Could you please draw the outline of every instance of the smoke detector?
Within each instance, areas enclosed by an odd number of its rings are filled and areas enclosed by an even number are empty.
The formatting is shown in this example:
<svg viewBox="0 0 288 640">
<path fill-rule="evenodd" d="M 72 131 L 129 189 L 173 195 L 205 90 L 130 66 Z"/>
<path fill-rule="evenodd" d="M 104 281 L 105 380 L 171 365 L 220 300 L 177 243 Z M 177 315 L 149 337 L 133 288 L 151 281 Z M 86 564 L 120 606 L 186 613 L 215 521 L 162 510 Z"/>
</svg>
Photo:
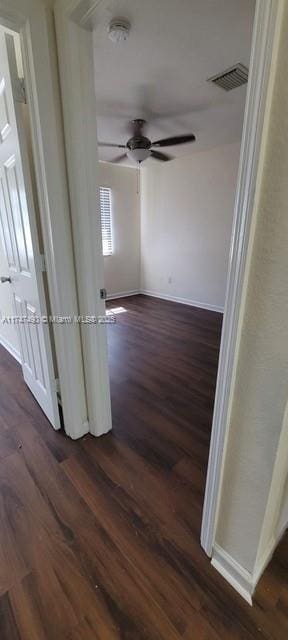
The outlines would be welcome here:
<svg viewBox="0 0 288 640">
<path fill-rule="evenodd" d="M 108 29 L 108 34 L 113 43 L 119 43 L 127 40 L 129 35 L 131 26 L 129 21 L 125 19 L 121 18 L 114 18 L 110 23 Z"/>
</svg>

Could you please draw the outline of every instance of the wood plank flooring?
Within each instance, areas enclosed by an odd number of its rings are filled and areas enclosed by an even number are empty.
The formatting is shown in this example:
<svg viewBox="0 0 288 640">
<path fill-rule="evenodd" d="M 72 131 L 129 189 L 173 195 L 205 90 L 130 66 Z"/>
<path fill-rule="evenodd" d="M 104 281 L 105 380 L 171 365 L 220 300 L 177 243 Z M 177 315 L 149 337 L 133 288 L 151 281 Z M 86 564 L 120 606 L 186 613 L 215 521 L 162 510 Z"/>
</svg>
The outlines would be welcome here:
<svg viewBox="0 0 288 640">
<path fill-rule="evenodd" d="M 288 540 L 284 539 L 258 587 L 254 607 L 250 608 L 212 568 L 199 543 L 201 518 L 221 329 L 221 315 L 141 296 L 109 302 L 109 307 L 122 307 L 126 310 L 117 315 L 117 324 L 108 328 L 114 432 L 97 440 L 88 436 L 74 443 L 62 433 L 53 431 L 22 379 L 20 367 L 4 349 L 0 349 L 0 640 L 254 640 L 288 640 Z"/>
</svg>

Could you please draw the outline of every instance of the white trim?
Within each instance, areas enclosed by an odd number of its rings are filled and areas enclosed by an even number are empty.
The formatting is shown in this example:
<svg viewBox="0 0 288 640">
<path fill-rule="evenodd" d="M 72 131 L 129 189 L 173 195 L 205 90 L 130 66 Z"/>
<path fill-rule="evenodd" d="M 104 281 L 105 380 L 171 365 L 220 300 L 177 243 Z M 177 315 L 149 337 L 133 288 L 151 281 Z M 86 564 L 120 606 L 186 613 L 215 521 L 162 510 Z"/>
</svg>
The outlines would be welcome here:
<svg viewBox="0 0 288 640">
<path fill-rule="evenodd" d="M 254 582 L 257 584 L 269 563 L 272 558 L 274 552 L 276 547 L 282 536 L 282 533 L 277 542 L 274 537 L 272 537 L 267 547 L 261 557 L 256 563 L 253 575 Z"/>
<path fill-rule="evenodd" d="M 214 568 L 225 578 L 250 605 L 252 605 L 252 598 L 257 585 L 261 577 L 271 560 L 275 550 L 281 540 L 287 529 L 286 523 L 276 535 L 272 537 L 265 551 L 255 567 L 252 574 L 244 568 L 223 549 L 220 545 L 216 544 L 213 547 L 211 563 Z"/>
<path fill-rule="evenodd" d="M 253 581 L 255 588 L 258 583 L 260 579 L 266 568 L 270 562 L 277 547 L 285 533 L 287 529 L 287 523 L 285 523 L 281 529 L 277 533 L 277 534 L 272 536 L 268 545 L 265 551 L 262 555 L 256 562 L 255 568 L 253 574 Z"/>
<path fill-rule="evenodd" d="M 213 554 L 211 562 L 212 565 L 239 594 L 252 606 L 252 596 L 255 588 L 253 580 L 253 576 L 218 545 L 215 545 L 213 549 Z"/>
<path fill-rule="evenodd" d="M 141 292 L 142 291 L 139 290 L 129 291 L 108 294 L 106 299 L 109 300 L 113 300 L 119 298 L 123 298 L 141 294 Z"/>
<path fill-rule="evenodd" d="M 248 255 L 248 247 L 250 238 L 252 214 L 256 184 L 269 79 L 272 56 L 272 50 L 276 35 L 276 19 L 281 0 L 257 0 L 253 34 L 250 69 L 244 120 L 234 218 L 228 280 L 219 363 L 209 458 L 201 534 L 201 543 L 208 556 L 212 555 L 223 472 L 229 420 L 230 401 L 233 391 L 237 350 L 237 336 L 243 290 L 244 277 Z"/>
<path fill-rule="evenodd" d="M 109 294 L 108 294 L 106 299 L 109 300 L 137 295 L 142 295 L 155 298 L 182 304 L 194 307 L 221 313 L 223 314 L 224 308 L 217 305 L 213 305 L 208 303 L 204 303 L 197 301 L 185 298 L 178 297 L 164 294 L 148 290 L 142 289 L 127 291 Z"/>
<path fill-rule="evenodd" d="M 89 421 L 85 420 L 81 425 L 81 437 L 88 434 L 90 432 L 90 428 Z M 75 440 L 79 439 L 79 436 L 76 434 L 72 434 L 69 436 L 73 439 L 71 440 Z"/>
<path fill-rule="evenodd" d="M 221 306 L 211 304 L 197 301 L 189 299 L 165 294 L 149 290 L 141 289 L 139 293 L 143 295 L 147 295 L 148 296 L 165 300 L 190 306 L 208 310 L 220 313 L 224 313 L 224 308 Z"/>
<path fill-rule="evenodd" d="M 58 316 L 79 315 L 77 300 L 68 193 L 67 186 L 57 69 L 57 57 L 52 10 L 36 0 L 0 0 L 0 22 L 20 33 L 22 49 L 27 100 L 31 124 L 32 142 L 45 254 L 47 261 L 47 273 L 52 315 Z M 87 411 L 79 325 L 53 325 L 61 392 L 65 430 L 68 435 L 74 438 L 84 435 L 82 425 L 87 419 Z"/>
<path fill-rule="evenodd" d="M 281 509 L 285 488 L 287 478 L 288 460 L 288 405 L 287 403 L 282 423 L 281 432 L 278 444 L 268 499 L 262 526 L 254 570 L 258 580 L 269 562 L 282 536 L 288 525 L 288 523 L 283 523 L 282 528 L 279 530 L 279 522 L 281 515 Z"/>
<path fill-rule="evenodd" d="M 211 563 L 216 570 L 224 577 L 227 582 L 233 586 L 240 595 L 252 606 L 252 598 L 256 587 L 262 575 L 272 558 L 274 552 L 285 532 L 287 528 L 286 524 L 271 540 L 265 552 L 254 570 L 252 574 L 244 568 L 234 559 L 219 545 L 215 544 L 213 548 Z"/>
<path fill-rule="evenodd" d="M 21 364 L 22 364 L 20 352 L 8 341 L 2 336 L 0 336 L 0 343 L 16 360 Z"/>
<path fill-rule="evenodd" d="M 99 186 L 98 182 L 97 119 L 94 79 L 92 32 L 85 29 L 81 21 L 87 10 L 87 0 L 56 0 L 54 8 L 61 90 L 70 199 L 79 307 L 80 314 L 84 316 L 101 315 L 105 312 L 105 304 L 99 292 L 104 288 L 104 261 L 102 253 L 102 243 Z M 90 432 L 97 437 L 111 430 L 112 424 L 106 331 L 105 325 L 81 324 L 81 331 L 87 402 Z"/>
</svg>

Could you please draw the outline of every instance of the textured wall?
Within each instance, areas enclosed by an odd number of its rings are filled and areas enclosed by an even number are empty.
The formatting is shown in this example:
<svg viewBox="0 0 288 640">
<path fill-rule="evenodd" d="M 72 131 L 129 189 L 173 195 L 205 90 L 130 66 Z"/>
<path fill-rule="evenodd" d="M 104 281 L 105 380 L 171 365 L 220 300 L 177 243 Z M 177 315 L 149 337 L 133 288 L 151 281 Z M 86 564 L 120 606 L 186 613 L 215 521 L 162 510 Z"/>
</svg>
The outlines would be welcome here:
<svg viewBox="0 0 288 640">
<path fill-rule="evenodd" d="M 288 129 L 287 125 L 288 103 L 288 86 L 286 81 L 288 52 L 288 4 L 285 4 L 278 57 L 272 69 L 270 89 L 273 93 L 271 108 L 266 115 L 266 139 L 262 146 L 262 171 L 254 214 L 256 221 L 253 249 L 247 280 L 247 293 L 236 373 L 236 381 L 232 403 L 231 419 L 224 476 L 224 483 L 216 536 L 216 542 L 245 568 L 253 571 L 265 509 L 267 502 L 288 393 L 288 182 Z"/>
<path fill-rule="evenodd" d="M 240 148 L 240 142 L 215 148 L 186 157 L 176 159 L 166 164 L 149 165 L 141 171 L 141 284 L 143 289 L 156 294 L 166 295 L 197 303 L 223 308 L 225 297 L 232 224 Z"/>
</svg>

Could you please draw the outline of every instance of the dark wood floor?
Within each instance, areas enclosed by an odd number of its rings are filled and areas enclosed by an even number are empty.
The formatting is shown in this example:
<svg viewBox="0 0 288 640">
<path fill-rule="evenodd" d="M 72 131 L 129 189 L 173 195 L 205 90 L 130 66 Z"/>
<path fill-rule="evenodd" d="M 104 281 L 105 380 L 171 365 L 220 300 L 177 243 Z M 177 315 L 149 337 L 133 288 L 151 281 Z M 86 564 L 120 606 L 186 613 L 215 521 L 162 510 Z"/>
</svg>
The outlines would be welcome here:
<svg viewBox="0 0 288 640">
<path fill-rule="evenodd" d="M 285 539 L 258 587 L 254 607 L 250 608 L 214 570 L 199 545 L 199 537 L 222 317 L 214 313 L 142 297 L 113 301 L 109 306 L 123 306 L 127 311 L 117 315 L 117 325 L 109 327 L 109 346 L 114 432 L 98 440 L 88 437 L 76 443 L 52 430 L 24 383 L 19 366 L 1 346 L 0 354 L 0 640 L 246 640 L 261 639 L 288 640 L 288 545 Z"/>
</svg>

